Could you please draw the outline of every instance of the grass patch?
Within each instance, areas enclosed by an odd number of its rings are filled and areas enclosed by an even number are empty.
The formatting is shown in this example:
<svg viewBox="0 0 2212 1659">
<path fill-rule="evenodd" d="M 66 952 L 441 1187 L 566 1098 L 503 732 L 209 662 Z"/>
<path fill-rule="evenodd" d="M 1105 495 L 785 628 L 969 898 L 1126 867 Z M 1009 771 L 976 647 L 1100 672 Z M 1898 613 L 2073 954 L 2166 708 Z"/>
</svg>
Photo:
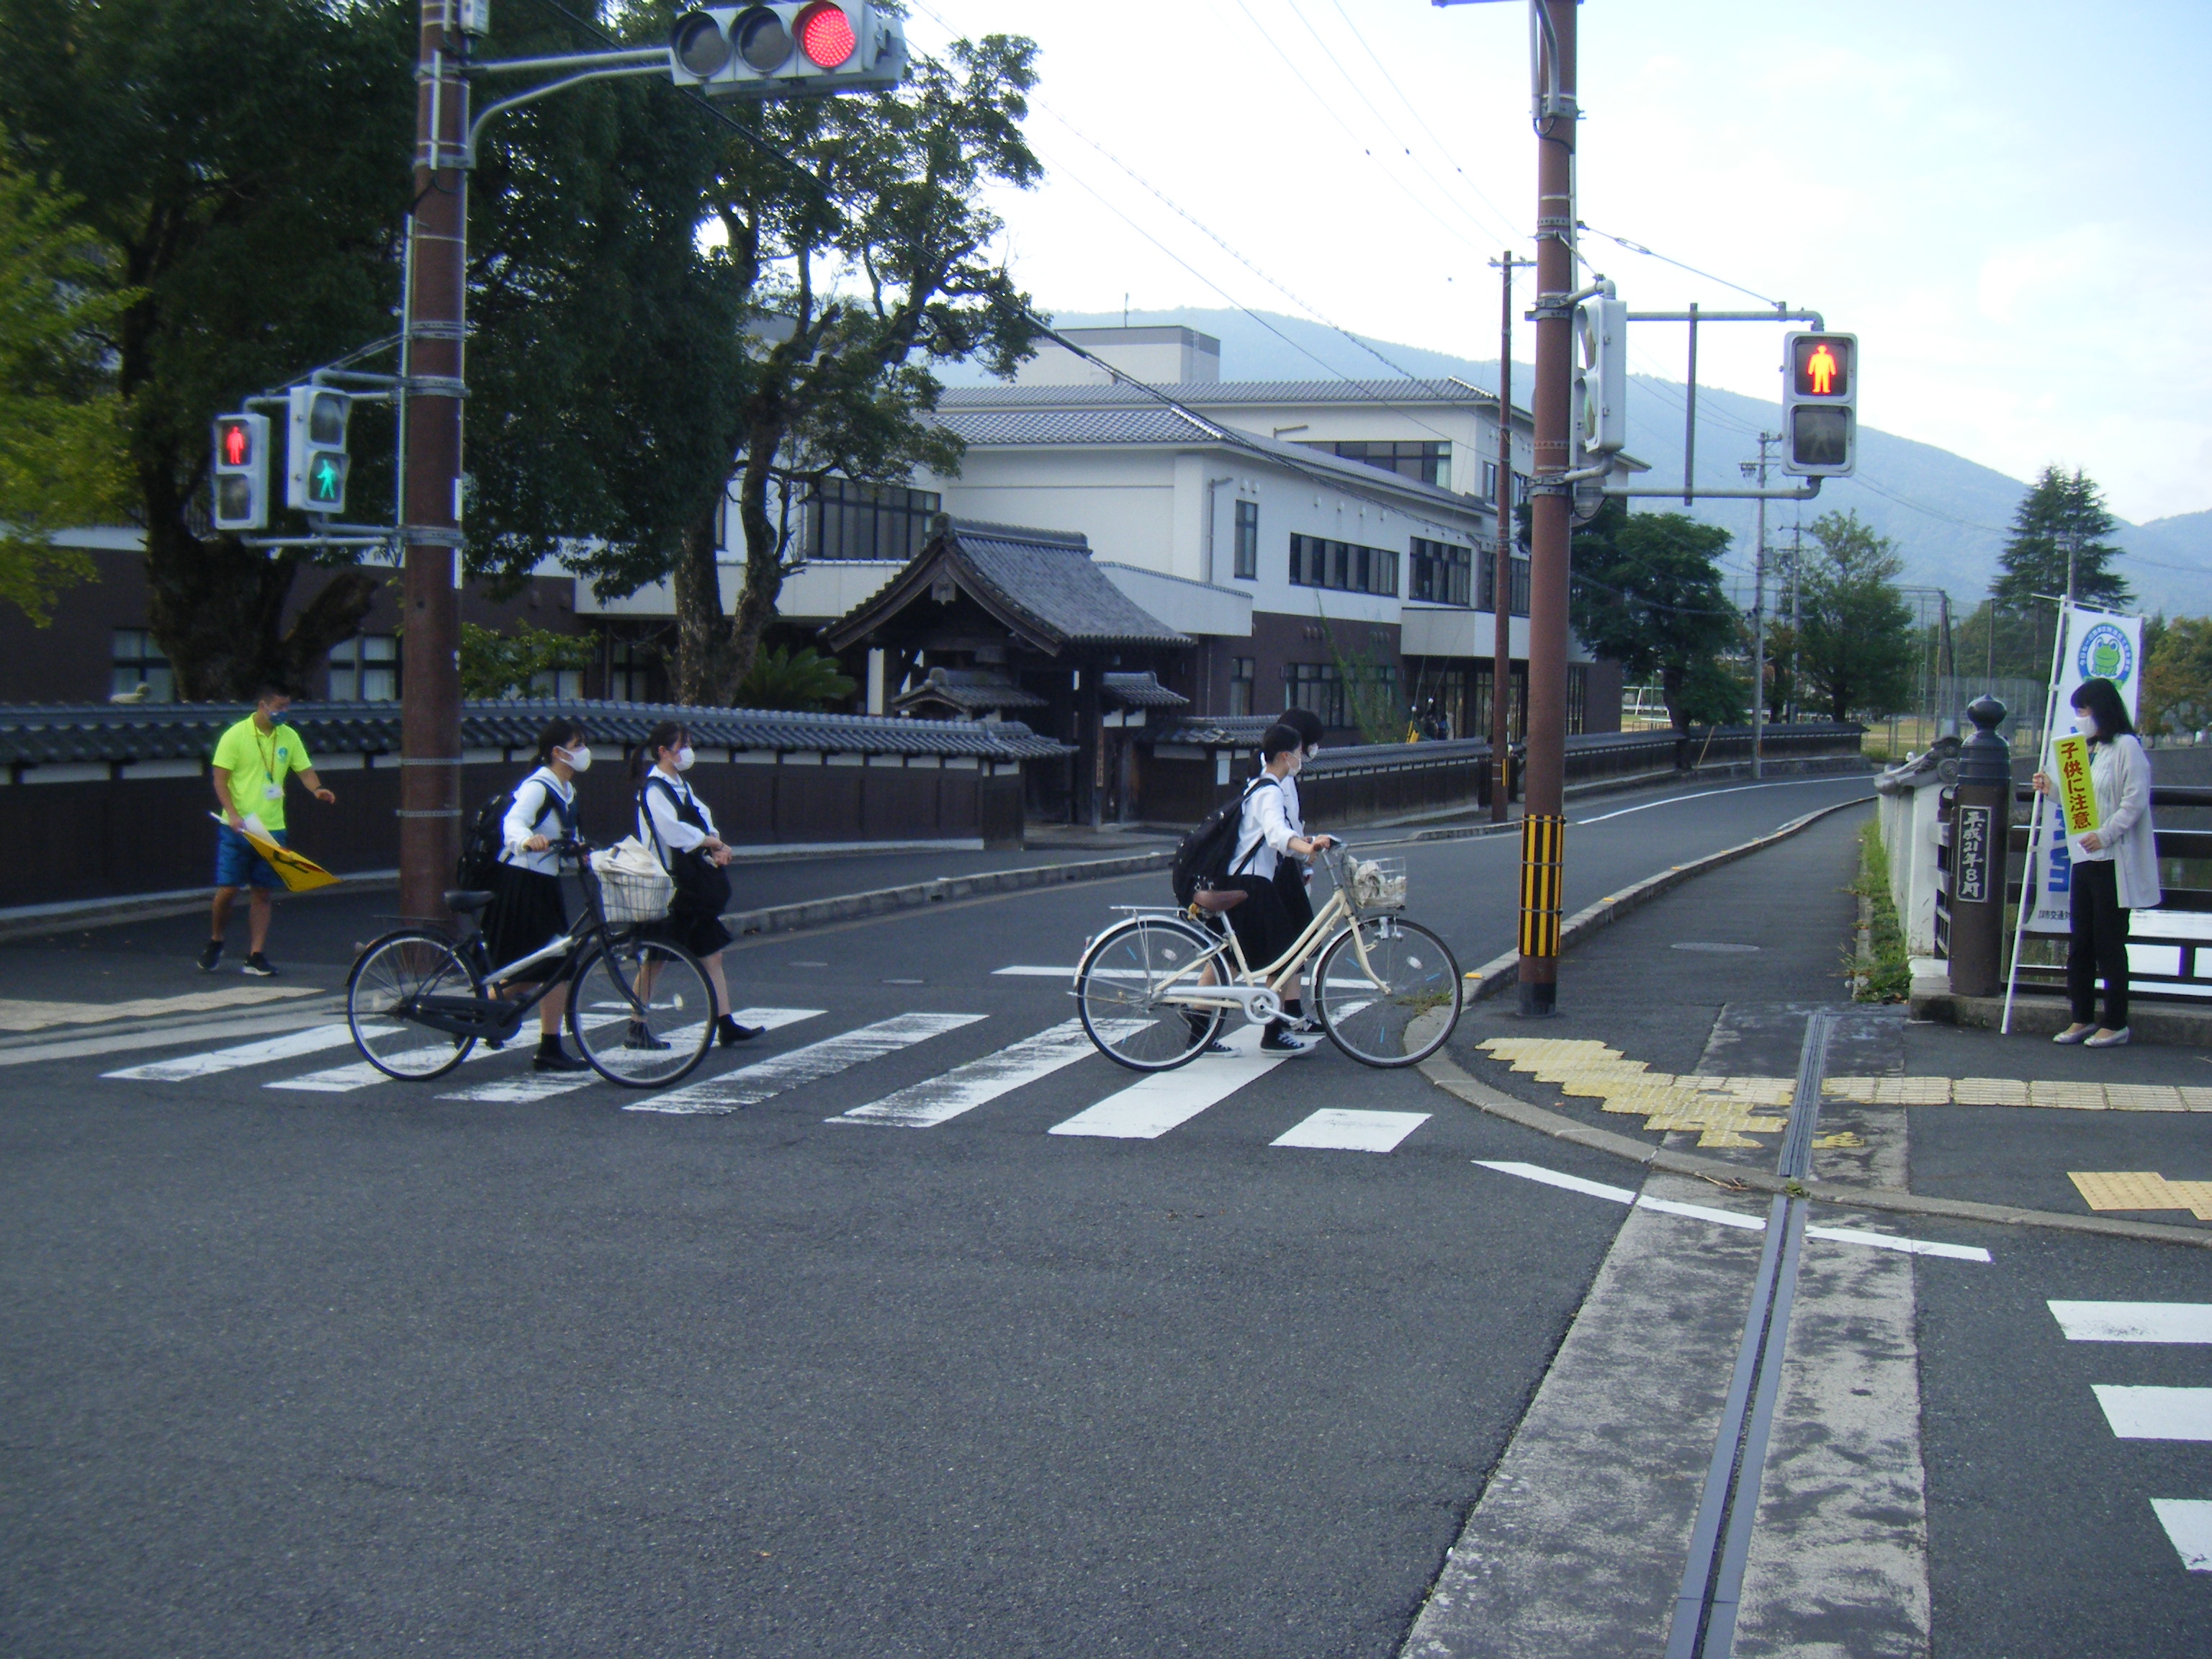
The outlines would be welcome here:
<svg viewBox="0 0 2212 1659">
<path fill-rule="evenodd" d="M 1862 1001 L 1890 1002 L 1905 1000 L 1911 990 L 1911 972 L 1905 937 L 1891 893 L 1889 862 L 1877 819 L 1871 819 L 1860 830 L 1861 860 L 1858 877 L 1850 889 L 1867 902 L 1869 921 L 1867 957 L 1854 954 L 1850 969 L 1856 984 L 1856 999 Z"/>
</svg>

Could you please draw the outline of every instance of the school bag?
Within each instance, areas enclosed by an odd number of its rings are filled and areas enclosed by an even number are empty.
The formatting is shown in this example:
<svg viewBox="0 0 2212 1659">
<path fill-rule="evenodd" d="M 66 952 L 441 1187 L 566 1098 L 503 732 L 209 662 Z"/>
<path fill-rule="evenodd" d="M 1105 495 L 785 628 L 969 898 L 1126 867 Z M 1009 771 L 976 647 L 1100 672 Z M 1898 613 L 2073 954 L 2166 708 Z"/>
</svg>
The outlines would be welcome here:
<svg viewBox="0 0 2212 1659">
<path fill-rule="evenodd" d="M 467 890 L 489 890 L 494 886 L 504 848 L 503 820 L 512 807 L 520 785 L 487 799 L 465 827 L 456 872 L 458 888 Z M 532 827 L 534 832 L 541 828 L 548 814 L 556 811 L 562 804 L 550 789 L 544 791 L 544 803 Z M 567 813 L 562 814 L 564 830 L 569 827 Z"/>
<path fill-rule="evenodd" d="M 1188 905 L 1196 891 L 1215 879 L 1237 872 L 1227 868 L 1240 835 L 1243 808 L 1255 789 L 1263 784 L 1279 787 L 1277 780 L 1264 774 L 1252 782 L 1237 799 L 1222 803 L 1207 814 L 1178 844 L 1171 866 L 1172 888 L 1178 905 Z M 1257 845 L 1237 868 L 1257 855 Z"/>
</svg>

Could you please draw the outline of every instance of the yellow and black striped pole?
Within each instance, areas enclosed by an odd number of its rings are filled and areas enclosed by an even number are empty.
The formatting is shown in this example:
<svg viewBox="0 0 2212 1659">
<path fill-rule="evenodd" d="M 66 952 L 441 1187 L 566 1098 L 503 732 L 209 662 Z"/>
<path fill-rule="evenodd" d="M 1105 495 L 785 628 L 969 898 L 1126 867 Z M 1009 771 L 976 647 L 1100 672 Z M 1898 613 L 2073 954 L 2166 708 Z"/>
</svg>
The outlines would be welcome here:
<svg viewBox="0 0 2212 1659">
<path fill-rule="evenodd" d="M 1519 936 L 1521 1012 L 1527 1017 L 1543 1017 L 1553 1012 L 1556 995 L 1556 964 L 1560 942 L 1564 875 L 1564 816 L 1531 813 L 1522 822 Z"/>
</svg>

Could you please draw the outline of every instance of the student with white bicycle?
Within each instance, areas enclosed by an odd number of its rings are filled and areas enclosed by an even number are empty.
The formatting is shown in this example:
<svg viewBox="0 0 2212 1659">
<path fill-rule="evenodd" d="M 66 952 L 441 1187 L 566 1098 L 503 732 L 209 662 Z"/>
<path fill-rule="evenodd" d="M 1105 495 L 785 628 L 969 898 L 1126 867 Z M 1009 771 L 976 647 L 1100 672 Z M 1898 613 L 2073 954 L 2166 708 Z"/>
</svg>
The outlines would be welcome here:
<svg viewBox="0 0 2212 1659">
<path fill-rule="evenodd" d="M 1227 874 L 1212 879 L 1212 890 L 1243 891 L 1246 900 L 1225 913 L 1248 961 L 1257 963 L 1273 963 L 1291 946 L 1315 919 L 1304 891 L 1303 861 L 1336 844 L 1329 836 L 1306 836 L 1286 807 L 1285 786 L 1292 783 L 1304 763 L 1305 740 L 1294 726 L 1279 721 L 1267 729 L 1261 743 L 1264 768 L 1244 793 L 1238 837 Z M 1304 1022 L 1300 976 L 1294 972 L 1277 988 L 1283 1000 L 1283 1013 L 1267 1022 L 1259 1043 L 1262 1050 L 1301 1053 L 1307 1046 L 1292 1035 L 1293 1027 Z M 1284 897 L 1285 877 L 1297 882 L 1300 915 L 1294 915 Z"/>
</svg>

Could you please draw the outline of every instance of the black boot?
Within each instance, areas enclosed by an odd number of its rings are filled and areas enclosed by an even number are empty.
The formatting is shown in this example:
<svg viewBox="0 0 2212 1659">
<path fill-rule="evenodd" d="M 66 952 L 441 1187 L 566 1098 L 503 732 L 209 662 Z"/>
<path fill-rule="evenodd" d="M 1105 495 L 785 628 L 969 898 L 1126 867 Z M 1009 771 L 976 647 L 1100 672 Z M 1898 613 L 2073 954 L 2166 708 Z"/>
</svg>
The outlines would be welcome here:
<svg viewBox="0 0 2212 1659">
<path fill-rule="evenodd" d="M 730 1014 L 726 1013 L 719 1017 L 716 1027 L 718 1038 L 721 1046 L 730 1046 L 755 1038 L 763 1034 L 764 1028 L 749 1027 L 738 1024 Z"/>
<path fill-rule="evenodd" d="M 538 1049 L 533 1060 L 533 1069 L 544 1072 L 570 1073 L 586 1072 L 592 1069 L 588 1061 L 580 1057 L 570 1055 L 563 1049 L 557 1034 L 542 1035 Z"/>
</svg>

